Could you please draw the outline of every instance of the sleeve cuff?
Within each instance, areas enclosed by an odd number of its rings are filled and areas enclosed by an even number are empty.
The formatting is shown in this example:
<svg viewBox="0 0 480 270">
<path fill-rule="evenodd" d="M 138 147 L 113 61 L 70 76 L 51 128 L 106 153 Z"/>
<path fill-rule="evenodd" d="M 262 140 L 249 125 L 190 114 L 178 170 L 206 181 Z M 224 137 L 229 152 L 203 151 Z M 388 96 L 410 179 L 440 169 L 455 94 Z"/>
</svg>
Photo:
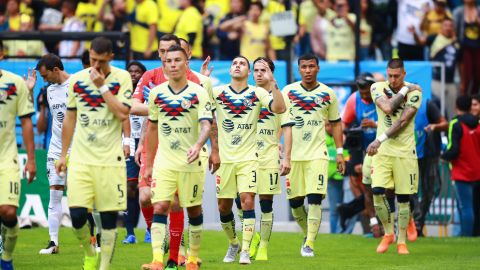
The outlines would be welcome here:
<svg viewBox="0 0 480 270">
<path fill-rule="evenodd" d="M 201 122 L 199 121 L 208 120 L 211 124 L 213 121 L 213 119 L 211 118 L 201 118 L 197 121 Z"/>
<path fill-rule="evenodd" d="M 272 112 L 272 108 L 271 107 L 273 102 L 273 98 L 272 100 L 270 100 L 268 107 L 269 111 Z"/>
<path fill-rule="evenodd" d="M 76 107 L 67 107 L 67 110 L 74 111 L 78 110 L 77 109 Z"/>
<path fill-rule="evenodd" d="M 158 123 L 158 120 L 147 119 L 150 120 L 148 121 L 154 123 Z"/>
<path fill-rule="evenodd" d="M 23 118 L 28 118 L 32 117 L 35 113 L 33 112 L 31 113 L 30 113 L 23 115 L 21 115 L 18 117 L 22 119 Z"/>
<path fill-rule="evenodd" d="M 340 118 L 333 120 L 329 120 L 330 123 L 340 122 L 341 120 L 341 118 Z"/>
<path fill-rule="evenodd" d="M 281 125 L 282 129 L 284 127 L 291 127 L 295 125 L 295 123 L 294 122 L 290 122 L 288 123 L 283 124 Z"/>
</svg>

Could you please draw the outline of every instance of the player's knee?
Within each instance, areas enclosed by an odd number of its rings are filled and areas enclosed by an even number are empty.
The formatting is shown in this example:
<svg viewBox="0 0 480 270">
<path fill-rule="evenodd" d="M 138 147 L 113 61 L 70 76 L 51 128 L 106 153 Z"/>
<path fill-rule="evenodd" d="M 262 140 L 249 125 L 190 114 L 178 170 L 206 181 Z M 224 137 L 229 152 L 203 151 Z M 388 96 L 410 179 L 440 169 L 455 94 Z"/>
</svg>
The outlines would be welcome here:
<svg viewBox="0 0 480 270">
<path fill-rule="evenodd" d="M 72 226 L 76 229 L 78 229 L 82 228 L 85 224 L 87 220 L 88 210 L 87 208 L 70 208 L 70 214 L 72 222 Z"/>
<path fill-rule="evenodd" d="M 320 194 L 307 194 L 307 200 L 309 204 L 314 204 L 321 205 L 322 201 L 324 197 L 324 195 Z"/>
<path fill-rule="evenodd" d="M 253 210 L 254 208 L 255 198 L 255 194 L 253 193 L 242 193 L 240 197 L 241 199 L 241 209 L 245 211 L 246 210 Z"/>
<path fill-rule="evenodd" d="M 289 202 L 290 207 L 293 209 L 301 207 L 304 205 L 304 200 L 302 199 L 303 200 L 294 199 L 290 199 Z"/>
<path fill-rule="evenodd" d="M 146 208 L 151 206 L 151 199 L 149 195 L 150 194 L 145 194 L 148 192 L 140 192 L 140 204 L 142 208 Z"/>
<path fill-rule="evenodd" d="M 375 195 L 384 195 L 385 193 L 385 188 L 381 187 L 373 187 L 372 189 L 372 193 Z"/>
<path fill-rule="evenodd" d="M 235 203 L 237 207 L 237 209 L 240 209 L 241 211 L 242 208 L 240 196 L 238 193 L 237 196 L 235 199 Z"/>
<path fill-rule="evenodd" d="M 397 201 L 400 203 L 409 203 L 410 201 L 410 195 L 406 194 L 397 194 Z"/>
<path fill-rule="evenodd" d="M 117 225 L 116 226 L 118 214 L 116 211 L 111 211 L 109 212 L 101 212 L 100 215 L 102 226 L 102 228 L 108 230 L 115 229 Z"/>
<path fill-rule="evenodd" d="M 157 202 L 159 203 L 154 203 L 153 207 L 154 209 L 154 214 L 164 215 L 168 215 L 168 213 L 170 209 L 170 203 L 168 202 Z"/>
<path fill-rule="evenodd" d="M 127 186 L 127 198 L 135 198 L 137 195 L 137 183 L 134 181 L 128 181 Z"/>
<path fill-rule="evenodd" d="M 269 213 L 273 211 L 273 201 L 271 200 L 260 200 L 260 205 L 262 213 Z"/>
</svg>

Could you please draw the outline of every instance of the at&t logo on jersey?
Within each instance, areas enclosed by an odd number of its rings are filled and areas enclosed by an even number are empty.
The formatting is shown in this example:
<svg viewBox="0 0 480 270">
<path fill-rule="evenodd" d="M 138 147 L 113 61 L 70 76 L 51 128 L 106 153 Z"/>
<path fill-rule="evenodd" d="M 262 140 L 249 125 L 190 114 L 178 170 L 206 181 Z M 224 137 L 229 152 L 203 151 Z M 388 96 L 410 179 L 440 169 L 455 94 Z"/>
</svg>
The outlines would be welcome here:
<svg viewBox="0 0 480 270">
<path fill-rule="evenodd" d="M 169 136 L 170 135 L 172 130 L 170 126 L 166 123 L 162 123 L 161 127 L 162 131 L 162 134 L 166 136 Z"/>
<path fill-rule="evenodd" d="M 303 127 L 304 125 L 304 119 L 300 116 L 296 116 L 294 120 L 295 120 L 295 127 L 299 129 Z"/>
<path fill-rule="evenodd" d="M 222 128 L 228 133 L 232 132 L 234 128 L 234 122 L 232 120 L 226 119 L 222 122 Z"/>
</svg>

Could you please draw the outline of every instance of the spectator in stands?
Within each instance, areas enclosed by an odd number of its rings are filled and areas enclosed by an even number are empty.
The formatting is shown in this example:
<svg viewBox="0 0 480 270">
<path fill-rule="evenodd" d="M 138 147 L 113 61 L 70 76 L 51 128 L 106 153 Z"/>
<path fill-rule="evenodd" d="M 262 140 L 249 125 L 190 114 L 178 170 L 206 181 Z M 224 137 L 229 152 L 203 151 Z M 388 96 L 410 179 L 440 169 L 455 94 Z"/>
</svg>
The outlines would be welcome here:
<svg viewBox="0 0 480 270">
<path fill-rule="evenodd" d="M 3 43 L 7 51 L 6 56 L 9 57 L 13 57 L 17 56 L 22 57 L 32 56 L 39 57 L 46 53 L 46 50 L 43 42 L 39 40 L 8 40 Z M 30 16 L 22 13 L 20 21 L 20 27 L 19 32 L 33 31 L 34 24 L 33 23 L 33 18 Z"/>
<path fill-rule="evenodd" d="M 379 49 L 382 57 L 387 60 L 391 58 L 392 52 L 392 48 L 391 41 L 395 23 L 396 25 L 397 5 L 397 1 L 393 0 L 373 0 L 370 4 L 373 10 L 374 17 L 374 21 L 372 37 L 373 42 L 375 47 Z"/>
<path fill-rule="evenodd" d="M 219 58 L 221 60 L 233 60 L 236 56 L 240 55 L 240 45 L 241 31 L 244 22 L 247 18 L 245 14 L 245 8 L 243 0 L 231 0 L 230 5 L 230 11 L 225 17 L 220 20 L 219 25 L 217 31 L 217 35 L 220 41 L 219 48 L 220 55 Z"/>
<path fill-rule="evenodd" d="M 376 30 L 375 28 L 379 23 L 378 18 L 374 12 L 372 0 L 361 0 L 360 4 L 361 10 L 360 33 L 360 60 L 374 60 L 375 54 L 375 44 L 373 41 L 373 34 Z"/>
<path fill-rule="evenodd" d="M 412 34 L 413 30 L 420 36 L 420 25 L 423 17 L 427 10 L 430 10 L 431 0 L 399 0 L 398 2 L 396 39 L 398 43 L 398 56 L 404 60 L 424 60 L 424 46 L 417 45 Z"/>
<path fill-rule="evenodd" d="M 157 31 L 157 23 L 158 15 L 157 4 L 152 0 L 136 0 L 136 4 L 130 16 L 131 29 L 130 31 L 131 49 L 133 53 L 133 59 L 138 60 L 147 59 L 155 59 L 156 57 L 155 51 L 157 50 L 158 42 L 156 41 Z"/>
<path fill-rule="evenodd" d="M 270 18 L 273 14 L 278 13 L 284 12 L 286 9 L 286 4 L 291 6 L 293 1 L 275 0 L 270 0 L 266 2 L 260 21 L 270 26 Z M 273 50 L 275 51 L 276 59 L 281 60 L 286 60 L 291 52 L 287 50 L 286 42 L 283 37 L 281 37 L 270 35 L 270 44 Z"/>
<path fill-rule="evenodd" d="M 205 0 L 198 0 L 199 9 L 202 13 L 203 30 L 202 55 L 207 56 L 214 58 L 215 50 L 215 44 L 213 44 L 213 40 L 215 35 L 216 30 L 215 25 L 215 17 L 210 11 L 206 9 L 205 4 Z"/>
<path fill-rule="evenodd" d="M 165 34 L 169 34 L 174 32 L 176 24 L 179 18 L 182 13 L 181 9 L 179 7 L 179 0 L 174 1 L 170 0 L 156 0 L 158 7 L 158 14 L 159 16 L 157 24 L 157 37 L 158 39 Z"/>
<path fill-rule="evenodd" d="M 310 34 L 312 30 L 317 14 L 317 10 L 314 2 L 318 2 L 331 1 L 329 0 L 306 0 L 301 2 L 299 9 L 299 23 L 298 21 L 299 27 L 298 32 L 294 39 L 294 43 L 298 43 L 298 51 L 297 55 L 302 55 L 312 53 L 312 47 L 310 43 Z"/>
<path fill-rule="evenodd" d="M 76 4 L 76 0 L 65 0 L 62 5 L 62 13 L 64 16 L 64 25 L 61 32 L 85 32 L 85 25 L 80 19 L 75 16 Z M 80 57 L 85 50 L 85 41 L 64 40 L 59 43 L 59 57 Z"/>
<path fill-rule="evenodd" d="M 103 17 L 104 29 L 107 31 L 113 31 L 128 32 L 128 20 L 125 0 L 112 0 L 111 13 L 106 13 Z M 125 41 L 121 40 L 116 40 L 118 41 L 113 42 L 113 52 L 117 58 L 119 56 L 124 56 L 126 52 L 125 49 Z"/>
<path fill-rule="evenodd" d="M 203 38 L 203 17 L 197 5 L 193 5 L 194 0 L 179 0 L 179 6 L 183 11 L 179 18 L 175 28 L 174 34 L 178 37 L 187 40 L 192 47 L 192 59 L 201 59 L 203 56 L 202 46 Z"/>
<path fill-rule="evenodd" d="M 6 17 L 8 24 L 8 31 L 20 31 L 20 27 L 21 23 L 20 21 L 21 17 L 20 10 L 20 0 L 9 0 L 7 1 L 6 12 Z"/>
<path fill-rule="evenodd" d="M 336 0 L 335 2 L 334 9 L 336 13 L 336 17 L 331 20 L 327 28 L 326 47 L 326 61 L 337 61 L 342 60 L 353 61 L 355 58 L 355 22 L 356 18 L 355 14 L 349 12 L 349 5 L 347 0 Z"/>
<path fill-rule="evenodd" d="M 102 16 L 104 15 L 105 9 L 107 4 L 110 4 L 111 0 L 98 1 L 96 0 L 79 0 L 76 11 L 75 16 L 83 21 L 87 32 L 100 32 L 103 30 L 102 21 Z"/>
<path fill-rule="evenodd" d="M 335 18 L 336 14 L 331 8 L 331 4 L 330 0 L 313 0 L 317 12 L 313 23 L 312 30 L 310 34 L 310 44 L 314 53 L 321 59 L 325 59 L 326 55 L 326 50 L 327 30 L 329 26 L 331 20 Z"/>
<path fill-rule="evenodd" d="M 263 9 L 263 5 L 259 2 L 255 2 L 250 5 L 248 12 L 248 18 L 243 24 L 241 41 L 240 48 L 240 55 L 245 56 L 248 60 L 252 62 L 256 59 L 262 57 L 267 57 L 271 59 L 271 60 L 275 60 L 275 51 L 271 48 L 270 44 L 269 35 L 269 25 L 266 24 L 260 21 L 260 17 Z"/>
<path fill-rule="evenodd" d="M 46 5 L 40 18 L 40 22 L 37 30 L 44 31 L 61 31 L 63 27 L 62 19 L 63 21 L 63 16 L 60 10 L 61 6 L 61 0 L 47 0 Z M 44 41 L 45 45 L 48 51 L 52 53 L 58 54 L 58 42 L 54 41 Z"/>
<path fill-rule="evenodd" d="M 471 113 L 472 114 L 478 118 L 480 119 L 480 95 L 473 95 L 472 98 Z"/>
<path fill-rule="evenodd" d="M 411 198 L 411 205 L 418 236 L 423 236 L 423 228 L 425 224 L 425 220 L 434 196 L 435 183 L 439 180 L 439 173 L 438 166 L 441 149 L 441 137 L 440 133 L 448 130 L 448 122 L 442 114 L 436 104 L 431 99 L 423 99 L 422 104 L 417 112 L 415 119 L 415 128 L 416 148 L 418 161 L 419 175 L 419 192 L 421 195 L 420 201 L 417 194 L 413 194 Z"/>
<path fill-rule="evenodd" d="M 454 12 L 453 19 L 454 17 L 457 38 L 461 45 L 462 49 L 462 54 L 460 70 L 461 78 L 460 93 L 470 95 L 479 93 L 480 83 L 480 8 L 475 5 L 475 0 L 464 0 L 464 6 L 458 7 Z"/>
<path fill-rule="evenodd" d="M 476 236 L 480 236 L 480 183 L 478 183 L 478 184 L 474 186 L 473 197 L 474 198 L 473 207 L 475 213 L 478 213 L 474 221 L 474 228 L 473 235 Z M 472 115 L 476 116 L 480 124 L 480 95 L 473 95 L 472 98 L 472 103 L 471 107 L 470 112 Z"/>
<path fill-rule="evenodd" d="M 474 211 L 473 200 L 474 202 L 473 192 L 475 186 L 480 184 L 480 170 L 477 168 L 480 163 L 480 134 L 480 127 L 478 118 L 471 114 L 470 111 L 472 101 L 470 97 L 466 96 L 459 96 L 456 101 L 457 116 L 450 122 L 449 131 L 449 143 L 446 151 L 442 156 L 443 159 L 450 161 L 452 166 L 451 177 L 455 183 L 461 227 L 461 236 L 472 236 L 474 231 L 474 220 L 478 218 L 479 213 Z"/>
<path fill-rule="evenodd" d="M 430 10 L 427 5 L 426 8 L 427 8 L 421 23 L 421 30 L 427 35 L 432 35 L 439 34 L 441 30 L 442 24 L 445 19 L 452 19 L 452 13 L 448 10 L 447 5 L 447 0 L 434 0 L 434 8 Z"/>
<path fill-rule="evenodd" d="M 454 81 L 456 67 L 459 59 L 460 46 L 455 35 L 454 22 L 448 18 L 443 20 L 440 31 L 440 33 L 427 36 L 419 36 L 414 30 L 412 33 L 417 44 L 422 46 L 427 45 L 429 48 L 429 59 L 433 61 L 440 62 L 445 64 L 445 101 L 448 118 L 454 118 L 455 100 L 457 95 L 458 89 Z M 432 93 L 440 99 L 442 95 L 441 90 L 441 67 L 433 67 L 432 84 Z"/>
</svg>

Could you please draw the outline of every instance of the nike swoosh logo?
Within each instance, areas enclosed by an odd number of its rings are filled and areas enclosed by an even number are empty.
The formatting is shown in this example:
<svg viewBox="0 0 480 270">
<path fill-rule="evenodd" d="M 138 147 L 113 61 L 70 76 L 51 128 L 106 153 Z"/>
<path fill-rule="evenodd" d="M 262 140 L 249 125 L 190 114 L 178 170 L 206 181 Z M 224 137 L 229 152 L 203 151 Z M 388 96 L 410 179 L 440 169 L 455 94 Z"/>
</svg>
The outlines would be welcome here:
<svg viewBox="0 0 480 270">
<path fill-rule="evenodd" d="M 270 188 L 270 191 L 276 190 L 276 188 Z"/>
<path fill-rule="evenodd" d="M 257 186 L 250 186 L 249 184 L 249 188 L 253 188 Z"/>
<path fill-rule="evenodd" d="M 372 115 L 375 111 L 376 110 L 374 110 L 367 112 L 363 112 L 363 118 L 367 118 Z"/>
</svg>

